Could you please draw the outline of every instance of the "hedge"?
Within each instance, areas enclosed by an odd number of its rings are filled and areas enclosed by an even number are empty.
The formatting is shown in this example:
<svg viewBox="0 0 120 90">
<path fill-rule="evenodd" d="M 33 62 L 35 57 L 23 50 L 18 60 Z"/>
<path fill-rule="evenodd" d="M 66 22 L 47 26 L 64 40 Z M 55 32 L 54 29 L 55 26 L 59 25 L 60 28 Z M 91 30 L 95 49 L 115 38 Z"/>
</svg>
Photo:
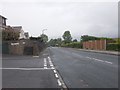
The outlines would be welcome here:
<svg viewBox="0 0 120 90">
<path fill-rule="evenodd" d="M 82 44 L 79 42 L 71 42 L 73 43 L 68 43 L 61 46 L 65 47 L 78 48 L 82 48 Z"/>
<path fill-rule="evenodd" d="M 116 43 L 110 43 L 109 45 L 108 43 L 106 48 L 107 50 L 120 51 L 120 44 Z"/>
</svg>

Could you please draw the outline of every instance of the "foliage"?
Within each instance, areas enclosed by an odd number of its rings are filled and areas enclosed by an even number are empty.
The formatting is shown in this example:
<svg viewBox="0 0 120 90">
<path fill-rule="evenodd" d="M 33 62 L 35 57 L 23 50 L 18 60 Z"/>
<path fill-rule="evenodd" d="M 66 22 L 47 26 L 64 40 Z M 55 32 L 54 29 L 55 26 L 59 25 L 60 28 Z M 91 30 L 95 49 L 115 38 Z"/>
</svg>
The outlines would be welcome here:
<svg viewBox="0 0 120 90">
<path fill-rule="evenodd" d="M 81 42 L 92 40 L 99 40 L 100 38 L 92 36 L 84 35 L 82 36 L 81 37 Z"/>
<path fill-rule="evenodd" d="M 70 31 L 65 31 L 62 37 L 63 37 L 65 45 L 66 43 L 70 43 L 72 39 L 72 37 L 70 33 Z"/>
<path fill-rule="evenodd" d="M 48 36 L 44 34 L 43 33 L 40 37 L 44 40 L 42 41 L 46 43 L 48 40 Z"/>
<path fill-rule="evenodd" d="M 77 42 L 77 39 L 74 39 L 73 42 Z"/>
<path fill-rule="evenodd" d="M 13 31 L 15 30 L 11 28 L 13 27 L 10 27 L 6 28 L 6 29 L 2 31 L 2 40 L 18 40 L 19 38 L 19 34 L 20 32 Z"/>
<path fill-rule="evenodd" d="M 43 42 L 43 39 L 40 37 L 32 37 L 31 35 L 30 40 L 36 40 L 42 42 Z"/>
<path fill-rule="evenodd" d="M 62 47 L 66 47 L 75 48 L 82 48 L 82 43 L 78 42 L 71 42 L 73 43 L 69 43 L 62 45 Z"/>
<path fill-rule="evenodd" d="M 120 38 L 116 38 L 114 39 L 117 44 L 120 44 Z"/>
<path fill-rule="evenodd" d="M 98 37 L 92 36 L 84 35 L 82 36 L 81 37 L 81 42 L 92 40 L 114 40 L 111 38 L 102 37 Z"/>
<path fill-rule="evenodd" d="M 49 46 L 61 46 L 62 42 L 62 39 L 60 38 L 56 38 L 58 39 L 51 39 L 49 42 Z"/>
<path fill-rule="evenodd" d="M 106 47 L 107 50 L 120 51 L 120 44 L 118 43 L 110 43 L 108 44 L 107 45 L 107 49 Z"/>
</svg>

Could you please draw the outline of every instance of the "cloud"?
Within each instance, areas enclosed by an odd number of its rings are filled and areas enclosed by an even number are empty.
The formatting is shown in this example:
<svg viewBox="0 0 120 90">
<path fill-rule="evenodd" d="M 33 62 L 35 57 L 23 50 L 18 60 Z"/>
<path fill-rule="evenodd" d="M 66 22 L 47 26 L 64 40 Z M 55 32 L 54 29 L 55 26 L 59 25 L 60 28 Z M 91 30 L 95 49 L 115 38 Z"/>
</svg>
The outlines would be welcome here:
<svg viewBox="0 0 120 90">
<path fill-rule="evenodd" d="M 72 34 L 73 38 L 76 37 L 80 37 L 80 36 L 85 34 L 97 36 L 112 37 L 117 37 L 118 31 L 118 24 L 117 19 L 118 21 L 117 3 L 115 2 L 77 2 L 79 3 L 73 2 L 41 2 L 37 3 L 35 2 L 33 3 L 10 3 L 12 4 L 7 3 L 3 3 L 3 15 L 5 15 L 8 19 L 8 24 L 13 25 L 22 25 L 25 31 L 29 31 L 32 36 L 37 36 L 41 34 L 42 29 L 48 29 L 48 30 L 44 32 L 51 38 L 56 37 L 54 38 L 62 36 L 65 30 L 70 30 Z"/>
</svg>

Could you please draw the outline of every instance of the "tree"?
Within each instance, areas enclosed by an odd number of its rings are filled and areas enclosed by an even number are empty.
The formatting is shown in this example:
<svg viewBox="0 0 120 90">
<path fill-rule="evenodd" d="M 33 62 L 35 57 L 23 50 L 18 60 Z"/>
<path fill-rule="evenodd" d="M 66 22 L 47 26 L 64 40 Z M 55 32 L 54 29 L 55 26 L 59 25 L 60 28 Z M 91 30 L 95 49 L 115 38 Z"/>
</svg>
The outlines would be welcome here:
<svg viewBox="0 0 120 90">
<path fill-rule="evenodd" d="M 77 42 L 77 39 L 74 39 L 73 42 Z"/>
<path fill-rule="evenodd" d="M 11 28 L 13 27 L 7 26 L 9 27 L 5 28 L 6 29 L 2 31 L 2 40 L 18 40 L 19 38 L 19 34 L 20 32 L 13 31 L 15 30 Z"/>
<path fill-rule="evenodd" d="M 48 40 L 48 36 L 44 34 L 43 33 L 40 37 L 44 40 L 42 41 L 46 43 Z"/>
<path fill-rule="evenodd" d="M 52 39 L 49 41 L 49 45 L 52 46 L 61 46 L 62 40 L 61 38 L 56 38 L 58 39 Z"/>
<path fill-rule="evenodd" d="M 84 35 L 82 36 L 81 37 L 81 42 L 92 40 L 100 40 L 100 38 L 92 36 Z"/>
<path fill-rule="evenodd" d="M 63 37 L 65 45 L 66 43 L 70 43 L 72 39 L 70 32 L 71 31 L 65 31 L 62 37 Z"/>
</svg>

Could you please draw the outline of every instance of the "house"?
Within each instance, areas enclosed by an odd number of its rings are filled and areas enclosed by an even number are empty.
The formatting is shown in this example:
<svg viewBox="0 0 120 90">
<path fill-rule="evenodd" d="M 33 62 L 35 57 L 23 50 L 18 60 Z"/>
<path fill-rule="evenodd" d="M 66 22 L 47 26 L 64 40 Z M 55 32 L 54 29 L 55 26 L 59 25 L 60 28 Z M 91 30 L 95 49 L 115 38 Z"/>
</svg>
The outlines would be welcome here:
<svg viewBox="0 0 120 90">
<path fill-rule="evenodd" d="M 3 17 L 5 16 L 0 15 L 0 29 L 2 30 L 6 28 L 6 22 L 7 18 Z"/>
<path fill-rule="evenodd" d="M 20 33 L 19 37 L 20 35 L 19 39 L 24 39 L 25 37 L 24 32 L 22 28 L 22 26 L 12 26 L 12 28 L 13 28 L 15 32 L 19 32 Z"/>
<path fill-rule="evenodd" d="M 29 34 L 30 33 L 26 32 L 23 34 L 25 35 L 25 39 L 29 39 Z"/>
</svg>

